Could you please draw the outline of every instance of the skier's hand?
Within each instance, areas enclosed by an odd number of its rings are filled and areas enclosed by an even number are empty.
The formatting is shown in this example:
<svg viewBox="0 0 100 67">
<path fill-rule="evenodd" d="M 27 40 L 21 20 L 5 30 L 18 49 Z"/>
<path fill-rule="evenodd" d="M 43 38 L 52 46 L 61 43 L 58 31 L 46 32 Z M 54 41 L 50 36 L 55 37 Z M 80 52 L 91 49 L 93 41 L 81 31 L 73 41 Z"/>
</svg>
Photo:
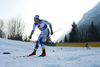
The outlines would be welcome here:
<svg viewBox="0 0 100 67">
<path fill-rule="evenodd" d="M 51 35 L 53 35 L 53 31 L 51 31 Z"/>
<path fill-rule="evenodd" d="M 31 40 L 32 36 L 32 35 L 30 35 L 29 37 Z"/>
<path fill-rule="evenodd" d="M 31 40 L 32 36 L 32 34 L 35 32 L 32 31 L 29 37 Z"/>
</svg>

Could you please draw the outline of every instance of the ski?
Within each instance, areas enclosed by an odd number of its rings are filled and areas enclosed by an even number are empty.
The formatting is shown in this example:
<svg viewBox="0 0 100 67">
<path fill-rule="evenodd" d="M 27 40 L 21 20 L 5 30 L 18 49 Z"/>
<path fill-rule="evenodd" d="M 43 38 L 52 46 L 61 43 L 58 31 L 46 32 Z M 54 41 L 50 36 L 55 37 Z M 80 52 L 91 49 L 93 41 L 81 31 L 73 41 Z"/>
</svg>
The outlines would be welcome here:
<svg viewBox="0 0 100 67">
<path fill-rule="evenodd" d="M 25 55 L 21 56 L 18 56 L 14 57 L 14 59 L 19 58 L 25 57 L 29 57 L 29 55 Z"/>
<path fill-rule="evenodd" d="M 14 57 L 14 59 L 26 57 L 31 57 L 28 55 L 24 55 L 22 56 L 18 56 Z M 38 57 L 46 57 L 44 56 L 39 56 L 41 55 L 37 56 Z"/>
<path fill-rule="evenodd" d="M 37 57 L 46 57 L 44 56 L 38 55 L 40 56 Z"/>
<path fill-rule="evenodd" d="M 22 56 L 15 56 L 18 58 L 25 57 L 29 57 L 29 55 L 26 55 Z"/>
<path fill-rule="evenodd" d="M 46 57 L 44 56 L 37 56 L 40 57 Z"/>
</svg>

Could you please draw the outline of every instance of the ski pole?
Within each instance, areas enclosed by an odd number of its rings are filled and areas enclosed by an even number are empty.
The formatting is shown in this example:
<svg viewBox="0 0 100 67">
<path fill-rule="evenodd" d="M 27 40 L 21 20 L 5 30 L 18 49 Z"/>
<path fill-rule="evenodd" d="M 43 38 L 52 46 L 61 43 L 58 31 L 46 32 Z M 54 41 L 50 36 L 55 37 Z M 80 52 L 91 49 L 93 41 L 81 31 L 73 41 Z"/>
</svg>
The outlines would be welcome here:
<svg viewBox="0 0 100 67">
<path fill-rule="evenodd" d="M 53 32 L 54 33 L 55 33 L 63 29 L 63 28 L 60 29 Z"/>
<path fill-rule="evenodd" d="M 63 29 L 63 28 L 60 29 L 53 32 L 54 33 L 55 33 Z M 52 36 L 48 36 L 51 38 L 52 40 Z"/>
</svg>

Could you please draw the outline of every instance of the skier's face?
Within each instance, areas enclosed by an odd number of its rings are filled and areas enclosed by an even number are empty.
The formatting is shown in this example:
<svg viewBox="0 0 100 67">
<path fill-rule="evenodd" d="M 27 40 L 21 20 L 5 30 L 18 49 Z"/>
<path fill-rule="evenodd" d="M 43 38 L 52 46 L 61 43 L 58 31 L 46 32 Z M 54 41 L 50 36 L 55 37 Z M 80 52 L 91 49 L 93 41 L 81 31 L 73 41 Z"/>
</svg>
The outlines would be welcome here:
<svg viewBox="0 0 100 67">
<path fill-rule="evenodd" d="M 39 24 L 37 23 L 39 23 L 39 18 L 34 18 L 35 23 Z"/>
</svg>

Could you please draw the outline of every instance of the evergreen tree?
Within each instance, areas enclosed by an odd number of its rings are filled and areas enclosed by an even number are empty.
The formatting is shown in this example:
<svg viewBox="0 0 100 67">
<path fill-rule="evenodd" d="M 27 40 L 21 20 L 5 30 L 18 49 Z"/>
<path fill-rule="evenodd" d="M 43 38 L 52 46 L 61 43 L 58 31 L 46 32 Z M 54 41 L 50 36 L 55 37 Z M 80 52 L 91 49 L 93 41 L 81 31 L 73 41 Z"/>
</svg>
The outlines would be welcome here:
<svg viewBox="0 0 100 67">
<path fill-rule="evenodd" d="M 97 27 L 98 26 L 95 26 L 93 21 L 92 20 L 90 27 L 89 25 L 88 32 L 89 32 L 88 35 L 88 41 L 90 42 L 99 41 L 99 31 Z"/>
<path fill-rule="evenodd" d="M 64 43 L 68 42 L 67 35 L 65 35 L 64 42 Z"/>
<path fill-rule="evenodd" d="M 75 22 L 73 22 L 72 27 L 72 29 L 69 35 L 69 42 L 78 42 L 78 31 L 77 26 Z"/>
</svg>

